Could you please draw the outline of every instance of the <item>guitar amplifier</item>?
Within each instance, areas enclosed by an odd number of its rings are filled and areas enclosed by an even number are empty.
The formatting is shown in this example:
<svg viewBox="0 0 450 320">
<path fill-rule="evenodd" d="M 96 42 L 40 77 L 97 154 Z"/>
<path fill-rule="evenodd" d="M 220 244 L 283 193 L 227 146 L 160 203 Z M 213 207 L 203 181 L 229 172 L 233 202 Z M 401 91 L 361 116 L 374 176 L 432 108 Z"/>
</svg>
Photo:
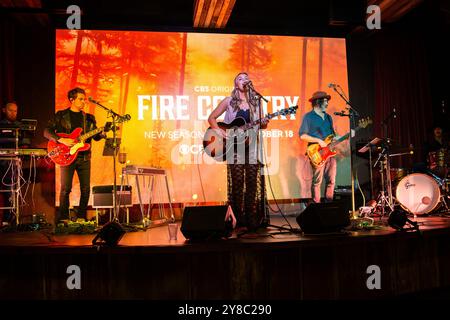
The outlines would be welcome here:
<svg viewBox="0 0 450 320">
<path fill-rule="evenodd" d="M 93 199 L 93 203 L 92 208 L 114 208 L 113 199 L 113 185 L 106 185 L 104 186 L 94 186 L 92 189 Z M 121 204 L 119 206 L 132 207 L 132 188 L 130 185 L 126 185 L 122 186 L 122 192 L 121 190 L 121 186 L 117 184 L 117 193 L 116 191 L 117 199 L 117 204 Z"/>
</svg>

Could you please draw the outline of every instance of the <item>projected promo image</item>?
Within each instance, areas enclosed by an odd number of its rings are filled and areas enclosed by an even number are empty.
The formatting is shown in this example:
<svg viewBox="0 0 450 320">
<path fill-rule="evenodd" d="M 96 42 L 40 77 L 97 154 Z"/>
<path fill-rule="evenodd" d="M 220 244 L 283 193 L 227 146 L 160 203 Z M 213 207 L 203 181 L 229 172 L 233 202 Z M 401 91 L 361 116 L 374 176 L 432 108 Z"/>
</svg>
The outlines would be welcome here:
<svg viewBox="0 0 450 320">
<path fill-rule="evenodd" d="M 247 72 L 256 90 L 269 101 L 262 103 L 264 115 L 298 105 L 297 114 L 272 118 L 264 134 L 264 148 L 274 194 L 277 199 L 310 198 L 310 187 L 303 181 L 311 181 L 311 169 L 305 156 L 306 142 L 300 140 L 298 134 L 303 115 L 312 109 L 308 100 L 315 91 L 321 90 L 331 94 L 327 113 L 343 110 L 343 101 L 326 85 L 331 82 L 339 84 L 348 93 L 345 39 L 253 35 L 157 32 L 115 31 L 80 31 L 58 30 L 56 34 L 56 111 L 68 108 L 67 91 L 74 87 L 82 87 L 88 95 L 120 114 L 130 114 L 131 120 L 122 124 L 117 132 L 120 142 L 120 152 L 126 153 L 128 164 L 166 168 L 169 175 L 169 184 L 174 202 L 208 202 L 227 201 L 226 165 L 222 162 L 216 162 L 201 151 L 203 136 L 209 126 L 207 119 L 212 110 L 233 90 L 233 78 L 241 71 Z M 113 178 L 112 156 L 103 156 L 105 140 L 92 142 L 91 186 L 112 184 Z M 350 167 L 348 143 L 344 142 L 338 146 L 336 185 L 350 185 Z M 106 111 L 90 103 L 84 111 L 94 114 L 99 127 L 109 121 Z M 348 118 L 333 117 L 334 126 L 339 136 L 348 132 Z M 76 204 L 79 198 L 79 185 L 74 182 L 70 202 Z M 152 201 L 165 201 L 164 195 L 156 193 Z M 60 190 L 59 169 L 56 171 L 56 191 Z M 268 190 L 267 196 L 270 200 L 274 196 Z M 118 163 L 118 182 L 121 167 Z"/>
</svg>

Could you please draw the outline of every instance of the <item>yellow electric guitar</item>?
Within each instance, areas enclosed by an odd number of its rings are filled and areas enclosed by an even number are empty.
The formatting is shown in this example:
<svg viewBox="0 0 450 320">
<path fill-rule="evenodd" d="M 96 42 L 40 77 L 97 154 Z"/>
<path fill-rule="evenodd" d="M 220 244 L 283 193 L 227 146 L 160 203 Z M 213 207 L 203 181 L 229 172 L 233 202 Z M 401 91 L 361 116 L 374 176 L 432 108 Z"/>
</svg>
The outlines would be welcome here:
<svg viewBox="0 0 450 320">
<path fill-rule="evenodd" d="M 330 135 L 325 138 L 324 141 L 327 145 L 326 147 L 321 147 L 318 143 L 310 144 L 307 148 L 306 152 L 311 163 L 315 167 L 321 167 L 329 157 L 332 157 L 336 155 L 334 148 L 340 143 L 349 138 L 350 134 L 349 132 L 341 137 L 333 141 L 334 136 Z M 359 120 L 357 129 L 355 127 L 355 132 L 362 128 L 366 128 L 368 125 L 372 124 L 372 120 L 369 118 Z"/>
</svg>

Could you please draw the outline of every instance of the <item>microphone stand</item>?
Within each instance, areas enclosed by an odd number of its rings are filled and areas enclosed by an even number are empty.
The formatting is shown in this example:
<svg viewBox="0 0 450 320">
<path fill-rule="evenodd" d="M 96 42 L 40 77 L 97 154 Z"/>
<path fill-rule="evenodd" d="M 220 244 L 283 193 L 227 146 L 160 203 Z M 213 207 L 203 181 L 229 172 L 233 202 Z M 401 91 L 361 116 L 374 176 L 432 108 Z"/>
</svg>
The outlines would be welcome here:
<svg viewBox="0 0 450 320">
<path fill-rule="evenodd" d="M 352 135 L 352 131 L 356 126 L 356 118 L 359 118 L 359 112 L 353 107 L 348 99 L 343 92 L 339 92 L 336 87 L 339 87 L 343 91 L 339 85 L 333 85 L 332 87 L 335 92 L 344 100 L 349 107 L 348 110 L 348 114 L 341 114 L 340 116 L 349 116 L 349 123 L 350 131 L 349 135 L 350 157 L 351 179 L 351 183 L 352 205 L 352 217 L 356 211 L 355 206 L 355 194 L 354 171 L 353 162 L 352 140 L 353 142 Z"/>
<path fill-rule="evenodd" d="M 384 137 L 382 138 L 386 139 L 386 146 L 387 152 L 385 168 L 386 174 L 386 185 L 388 196 L 388 203 L 391 210 L 392 211 L 394 207 L 393 195 L 392 188 L 392 183 L 390 173 L 390 157 L 392 156 L 390 153 L 390 138 L 387 137 L 388 133 L 388 125 L 391 119 L 396 118 L 395 108 L 394 107 L 394 111 L 389 114 L 381 123 L 383 127 L 383 131 Z"/>
<path fill-rule="evenodd" d="M 267 213 L 266 201 L 265 178 L 261 174 L 261 167 L 263 171 L 263 174 L 265 165 L 263 155 L 264 155 L 262 139 L 261 134 L 261 124 L 260 122 L 256 138 L 257 156 L 257 164 L 259 165 L 258 159 L 261 159 L 261 166 L 258 170 L 259 175 L 258 179 L 260 179 L 261 186 L 262 192 L 262 197 L 261 201 L 264 203 L 260 204 L 260 208 L 262 208 L 263 212 L 263 222 L 269 224 L 269 221 L 266 221 L 268 217 L 266 217 Z M 258 110 L 258 114 L 260 121 L 263 117 L 263 114 L 261 104 L 261 99 L 267 102 L 269 101 L 266 98 L 254 89 L 253 85 L 251 83 L 247 84 L 248 90 L 248 97 L 250 100 L 250 93 L 252 90 L 255 95 L 253 98 L 257 100 Z"/>
<path fill-rule="evenodd" d="M 110 115 L 112 119 L 113 137 L 113 171 L 114 175 L 113 186 L 113 221 L 118 222 L 119 220 L 118 216 L 117 201 L 117 180 L 116 157 L 117 142 L 116 127 L 116 123 L 122 123 L 126 118 L 113 111 L 112 109 L 106 107 L 97 101 L 93 100 L 94 99 L 89 99 L 89 101 L 100 107 L 106 111 Z"/>
<path fill-rule="evenodd" d="M 349 100 L 346 96 L 342 89 L 339 85 L 333 85 L 332 87 L 335 92 L 344 100 L 349 107 L 349 111 L 352 115 L 353 112 L 354 117 L 358 118 L 359 117 L 359 113 L 352 105 Z M 342 92 L 339 92 L 337 89 L 338 86 L 340 88 Z"/>
<path fill-rule="evenodd" d="M 248 88 L 255 93 L 258 98 L 258 99 L 262 99 L 263 100 L 267 103 L 269 102 L 266 98 L 257 91 L 256 91 L 251 83 L 247 84 Z M 261 111 L 260 112 L 260 116 L 262 116 Z"/>
<path fill-rule="evenodd" d="M 384 138 L 389 140 L 388 136 L 387 138 L 388 132 L 388 126 L 391 119 L 396 118 L 396 114 L 395 109 L 394 107 L 394 111 L 389 114 L 381 123 L 382 127 L 383 125 L 383 130 Z"/>
<path fill-rule="evenodd" d="M 268 211 L 269 210 L 266 196 L 265 179 L 264 175 L 260 174 L 262 194 L 262 198 L 263 204 L 262 206 L 264 214 L 264 218 L 263 220 L 267 227 L 272 227 L 278 229 L 282 234 L 283 232 L 281 230 L 285 230 L 291 233 L 298 233 L 299 231 L 294 229 L 281 211 L 280 212 L 283 217 L 286 221 L 291 229 L 280 226 L 270 224 L 270 220 L 269 216 Z M 261 135 L 261 130 L 258 130 L 257 139 L 257 152 L 261 160 L 261 167 L 264 173 L 264 169 L 267 165 L 264 161 L 264 150 L 263 139 Z M 264 96 L 254 89 L 253 85 L 248 84 L 249 91 L 253 91 L 258 102 L 259 116 L 260 121 L 263 117 L 263 114 L 261 104 L 261 99 L 268 103 L 269 102 Z"/>
</svg>

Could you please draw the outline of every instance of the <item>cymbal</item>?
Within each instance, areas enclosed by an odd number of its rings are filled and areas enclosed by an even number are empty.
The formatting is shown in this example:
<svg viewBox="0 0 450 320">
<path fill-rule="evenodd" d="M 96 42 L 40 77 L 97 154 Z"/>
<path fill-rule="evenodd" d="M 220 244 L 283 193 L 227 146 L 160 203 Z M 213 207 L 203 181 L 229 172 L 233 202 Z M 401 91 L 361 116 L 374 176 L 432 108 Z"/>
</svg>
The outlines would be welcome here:
<svg viewBox="0 0 450 320">
<path fill-rule="evenodd" d="M 394 156 L 404 156 L 413 155 L 415 151 L 413 145 L 407 146 L 400 144 L 398 140 L 386 139 L 380 142 L 376 145 L 372 145 L 371 147 L 372 152 L 372 156 L 377 156 L 381 152 L 388 150 L 389 155 Z M 368 144 L 363 142 L 358 142 L 356 145 L 356 149 L 357 151 L 368 149 L 363 147 Z M 356 152 L 356 155 L 363 158 L 369 158 L 369 152 Z"/>
</svg>

